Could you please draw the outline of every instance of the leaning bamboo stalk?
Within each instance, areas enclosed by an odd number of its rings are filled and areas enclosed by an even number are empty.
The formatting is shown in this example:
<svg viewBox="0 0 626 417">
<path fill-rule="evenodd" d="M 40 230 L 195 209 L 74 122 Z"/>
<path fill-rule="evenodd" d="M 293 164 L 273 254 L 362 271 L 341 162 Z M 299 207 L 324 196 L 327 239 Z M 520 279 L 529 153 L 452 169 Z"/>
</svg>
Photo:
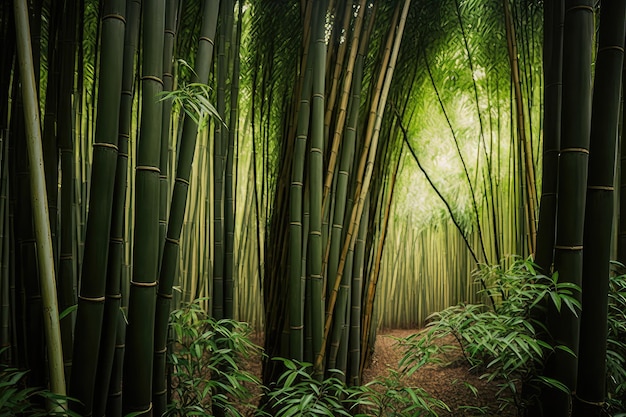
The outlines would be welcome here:
<svg viewBox="0 0 626 417">
<path fill-rule="evenodd" d="M 31 194 L 38 254 L 38 260 L 40 271 L 40 282 L 43 300 L 45 331 L 51 392 L 64 396 L 66 392 L 57 300 L 54 262 L 50 232 L 45 183 L 45 175 L 43 169 L 43 158 L 38 103 L 31 46 L 27 1 L 14 0 L 17 48 L 22 86 L 22 94 L 25 105 L 24 110 L 25 114 L 27 137 L 27 145 L 30 167 Z"/>
<path fill-rule="evenodd" d="M 185 114 L 176 170 L 174 187 L 171 199 L 171 206 L 168 223 L 167 234 L 161 262 L 155 321 L 155 327 L 154 362 L 160 373 L 154 375 L 155 380 L 154 401 L 159 410 L 165 405 L 166 395 L 165 374 L 160 371 L 165 369 L 167 330 L 172 294 L 173 283 L 179 267 L 179 250 L 181 234 L 186 211 L 192 214 L 190 209 L 198 207 L 198 193 L 192 193 L 192 200 L 187 207 L 187 199 L 198 132 L 198 125 L 191 117 Z M 196 81 L 203 84 L 207 84 L 213 55 L 213 49 L 218 14 L 219 2 L 212 0 L 206 0 L 203 5 L 203 17 L 195 67 Z M 196 288 L 191 288 L 195 281 L 191 283 L 185 282 L 184 289 L 190 295 Z M 187 243 L 185 254 L 190 255 L 191 244 Z M 200 164 L 196 164 L 195 170 L 203 168 L 201 157 Z M 192 238 L 191 233 L 187 233 L 187 239 Z M 185 266 L 190 264 L 186 261 Z"/>
<path fill-rule="evenodd" d="M 349 228 L 346 235 L 346 240 L 342 251 L 338 274 L 328 303 L 326 323 L 324 329 L 324 340 L 328 337 L 339 286 L 348 250 L 354 246 L 356 236 L 354 232 L 361 218 L 366 196 L 369 190 L 377 148 L 382 119 L 396 63 L 411 0 L 405 0 L 401 13 L 398 18 L 396 31 L 391 30 L 389 39 L 393 39 L 393 46 L 386 67 L 380 72 L 385 74 L 384 81 L 380 94 L 380 99 L 373 102 L 373 110 L 370 115 L 365 143 L 370 142 L 370 146 L 365 146 L 357 173 L 357 190 L 355 194 L 356 200 L 351 213 Z M 366 306 L 363 327 L 363 334 L 367 333 L 372 317 L 367 313 L 373 309 L 373 302 L 376 283 L 372 280 L 369 284 L 366 293 Z M 396 13 L 400 10 L 399 3 Z"/>
<path fill-rule="evenodd" d="M 365 0 L 362 0 L 359 6 L 359 10 L 355 20 L 355 24 L 349 58 L 342 88 L 340 105 L 339 106 L 336 125 L 334 130 L 326 176 L 324 186 L 323 205 L 326 206 L 329 193 L 334 175 L 334 171 L 337 160 L 337 157 L 345 123 L 348 103 L 352 86 L 354 67 L 359 50 L 363 48 L 360 41 L 362 27 L 363 25 L 363 16 L 365 12 Z M 328 109 L 326 117 L 329 119 L 328 112 L 332 109 Z"/>
</svg>

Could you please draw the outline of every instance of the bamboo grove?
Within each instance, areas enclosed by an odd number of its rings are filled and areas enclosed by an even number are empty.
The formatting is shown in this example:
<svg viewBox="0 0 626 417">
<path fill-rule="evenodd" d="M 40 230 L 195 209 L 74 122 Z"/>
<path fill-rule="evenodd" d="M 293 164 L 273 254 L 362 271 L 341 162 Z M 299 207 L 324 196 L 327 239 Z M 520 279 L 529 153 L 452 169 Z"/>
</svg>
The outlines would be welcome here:
<svg viewBox="0 0 626 417">
<path fill-rule="evenodd" d="M 265 335 L 263 379 L 269 385 L 283 370 L 274 356 L 312 363 L 315 378 L 336 374 L 352 385 L 359 385 L 379 327 L 418 327 L 428 315 L 455 303 L 479 300 L 485 282 L 475 282 L 471 274 L 479 264 L 508 263 L 512 256 L 532 256 L 542 271 L 581 288 L 582 313 L 547 311 L 546 328 L 566 348 L 551 355 L 544 374 L 565 384 L 571 394 L 543 393 L 544 415 L 598 415 L 604 396 L 609 260 L 626 261 L 626 193 L 613 193 L 624 181 L 623 156 L 615 178 L 620 135 L 622 66 L 626 19 L 623 1 L 507 0 L 247 0 L 13 0 L 0 4 L 0 339 L 2 363 L 29 370 L 27 383 L 78 399 L 69 406 L 81 416 L 162 415 L 168 404 L 168 319 L 171 308 L 200 298 L 211 317 L 247 321 Z"/>
</svg>

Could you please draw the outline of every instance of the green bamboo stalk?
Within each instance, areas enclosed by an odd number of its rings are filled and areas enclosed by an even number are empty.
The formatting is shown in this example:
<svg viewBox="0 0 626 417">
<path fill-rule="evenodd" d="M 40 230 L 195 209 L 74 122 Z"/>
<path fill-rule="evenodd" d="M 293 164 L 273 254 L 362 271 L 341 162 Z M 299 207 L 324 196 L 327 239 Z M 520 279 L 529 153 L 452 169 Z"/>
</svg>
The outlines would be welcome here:
<svg viewBox="0 0 626 417">
<path fill-rule="evenodd" d="M 526 117 L 524 111 L 524 107 L 518 55 L 517 40 L 515 30 L 511 13 L 509 0 L 503 0 L 503 4 L 507 42 L 507 47 L 511 70 L 511 74 L 514 90 L 517 130 L 522 149 L 524 164 L 526 195 L 526 202 L 528 217 L 529 232 L 528 247 L 530 253 L 535 253 L 536 233 L 536 215 L 537 209 L 534 164 L 532 158 L 532 146 L 531 142 L 532 138 L 527 137 Z"/>
<path fill-rule="evenodd" d="M 65 15 L 63 3 L 59 2 L 50 6 L 50 13 L 48 33 L 48 48 L 47 57 L 48 67 L 47 72 L 48 78 L 46 87 L 42 134 L 42 147 L 46 180 L 46 190 L 48 198 L 48 208 L 55 269 L 57 269 L 59 260 L 58 255 L 58 238 L 57 234 L 58 222 L 58 171 L 59 159 L 58 136 L 56 130 L 57 117 L 59 104 L 59 84 L 61 60 L 57 51 L 61 49 L 60 45 L 61 29 L 61 17 Z"/>
<path fill-rule="evenodd" d="M 226 232 L 225 237 L 224 298 L 225 318 L 234 318 L 235 307 L 234 292 L 235 278 L 234 274 L 235 268 L 234 248 L 235 244 L 235 209 L 236 203 L 234 196 L 237 180 L 233 180 L 233 175 L 237 169 L 236 154 L 237 150 L 239 118 L 240 47 L 242 34 L 243 2 L 239 1 L 239 6 L 235 37 L 235 43 L 231 54 L 233 58 L 233 65 L 231 81 L 230 110 L 228 145 L 225 179 L 225 210 L 224 219 Z"/>
<path fill-rule="evenodd" d="M 308 61 L 298 112 L 298 122 L 295 139 L 294 152 L 292 159 L 291 182 L 289 197 L 289 214 L 290 218 L 289 235 L 290 242 L 289 253 L 290 276 L 289 281 L 289 334 L 290 340 L 289 357 L 302 362 L 304 355 L 303 337 L 304 321 L 304 289 L 302 283 L 303 271 L 306 275 L 306 257 L 303 251 L 303 229 L 302 224 L 303 206 L 304 170 L 306 155 L 306 144 L 309 128 L 311 91 L 312 87 L 312 62 Z"/>
<path fill-rule="evenodd" d="M 346 207 L 348 196 L 348 184 L 354 159 L 356 143 L 356 128 L 360 103 L 364 57 L 360 53 L 355 61 L 354 78 L 349 107 L 349 116 L 341 152 L 341 158 L 337 181 L 332 230 L 329 253 L 328 270 L 329 282 L 334 282 L 337 275 L 340 260 L 341 244 L 344 238 L 344 221 L 348 220 L 346 214 Z M 338 311 L 344 311 L 343 315 L 334 325 L 334 336 L 331 345 L 329 368 L 333 368 L 334 357 L 339 350 L 332 350 L 332 344 L 338 349 L 338 341 L 344 324 L 346 305 Z M 341 283 L 344 288 L 341 294 L 340 303 L 347 302 L 352 274 L 345 271 L 341 279 L 345 282 Z"/>
<path fill-rule="evenodd" d="M 591 115 L 591 74 L 594 22 L 593 5 L 591 1 L 566 0 L 565 5 L 565 17 L 563 55 L 563 108 L 561 128 L 562 134 L 559 167 L 558 202 L 556 222 L 555 269 L 559 274 L 559 280 L 581 286 L 582 282 L 583 240 L 583 231 L 587 178 L 587 168 Z M 580 319 L 567 309 L 561 309 L 560 313 L 553 310 L 549 312 L 548 329 L 556 342 L 566 346 L 578 355 L 579 331 Z M 558 349 L 548 362 L 546 374 L 559 380 L 573 392 L 576 388 L 577 376 L 577 359 L 570 354 Z M 557 391 L 544 397 L 543 407 L 545 415 L 556 416 L 569 415 L 571 396 Z"/>
<path fill-rule="evenodd" d="M 160 163 L 160 178 L 159 227 L 159 259 L 162 259 L 163 248 L 165 241 L 167 226 L 168 197 L 170 192 L 168 177 L 168 161 L 169 153 L 171 116 L 172 106 L 172 99 L 167 98 L 163 100 L 163 110 L 161 134 Z M 173 69 L 173 59 L 174 47 L 176 36 L 178 5 L 178 0 L 166 0 L 166 14 L 164 38 L 163 65 L 163 91 L 167 92 L 172 90 L 174 82 Z"/>
<path fill-rule="evenodd" d="M 153 402 L 157 411 L 162 410 L 166 403 L 165 369 L 167 330 L 174 279 L 179 267 L 179 250 L 181 234 L 187 201 L 188 190 L 198 131 L 198 124 L 186 114 L 184 118 L 176 169 L 176 173 L 169 216 L 167 233 L 160 270 L 155 321 L 154 361 L 155 365 Z M 214 0 L 206 0 L 203 4 L 202 23 L 195 66 L 196 82 L 207 84 L 213 54 L 213 48 L 219 8 L 219 2 Z"/>
<path fill-rule="evenodd" d="M 76 295 L 77 267 L 74 249 L 75 237 L 74 188 L 75 184 L 74 145 L 74 110 L 72 106 L 72 96 L 74 84 L 74 75 L 76 48 L 77 18 L 77 3 L 69 0 L 63 13 L 60 44 L 60 58 L 59 112 L 57 118 L 57 133 L 60 152 L 62 178 L 61 197 L 61 218 L 59 271 L 58 275 L 59 307 L 62 312 L 76 304 Z M 64 350 L 65 374 L 68 381 L 70 376 L 73 353 L 73 334 L 75 314 L 70 314 L 62 320 L 61 327 Z M 55 182 L 55 192 L 57 186 Z"/>
<path fill-rule="evenodd" d="M 156 289 L 159 270 L 159 205 L 154 203 L 159 200 L 162 104 L 160 97 L 163 86 L 163 52 L 165 17 L 165 0 L 156 0 L 142 5 L 142 71 L 141 84 L 142 92 L 140 134 L 138 141 L 135 174 L 135 215 L 133 249 L 133 267 L 128 306 L 128 324 L 124 365 L 123 390 L 123 409 L 125 413 L 136 412 L 140 415 L 152 415 L 153 350 L 155 339 L 155 329 Z"/>
<path fill-rule="evenodd" d="M 578 377 L 574 407 L 574 416 L 598 416 L 602 414 L 606 395 L 606 367 L 608 296 L 610 269 L 611 238 L 613 226 L 615 160 L 617 144 L 621 78 L 626 30 L 626 2 L 606 2 L 601 9 L 601 22 L 597 57 L 595 66 L 587 190 L 585 217 L 582 283 L 583 288 L 578 367 Z"/>
<path fill-rule="evenodd" d="M 214 180 L 214 194 L 213 198 L 214 212 L 213 224 L 214 236 L 213 283 L 213 317 L 219 320 L 224 318 L 224 278 L 225 256 L 224 225 L 224 185 L 226 150 L 226 144 L 229 136 L 228 127 L 220 123 L 216 123 L 214 135 L 214 168 L 213 172 Z M 226 47 L 229 42 L 230 30 L 227 17 L 228 10 L 232 8 L 232 2 L 227 0 L 220 10 L 220 35 L 218 43 L 217 72 L 216 107 L 218 114 L 226 115 L 226 94 L 227 62 Z"/>
<path fill-rule="evenodd" d="M 310 213 L 308 238 L 307 277 L 311 283 L 311 310 L 313 349 L 313 354 L 315 358 L 315 374 L 320 379 L 323 374 L 323 357 L 324 335 L 323 330 L 325 297 L 324 296 L 324 278 L 322 268 L 323 254 L 322 247 L 322 221 L 323 165 L 324 119 L 325 59 L 326 55 L 325 32 L 325 19 L 327 8 L 327 2 L 323 0 L 314 4 L 314 15 L 312 31 L 312 51 L 311 58 L 313 62 L 312 79 L 312 104 L 309 162 L 309 179 Z"/>
<path fill-rule="evenodd" d="M 63 359 L 57 301 L 55 274 L 45 185 L 45 175 L 43 169 L 43 157 L 41 145 L 41 136 L 38 104 L 33 62 L 27 5 L 25 1 L 15 0 L 14 5 L 16 28 L 17 49 L 20 69 L 20 77 L 22 84 L 22 94 L 25 105 L 25 114 L 27 137 L 27 144 L 31 173 L 30 177 L 31 191 L 40 274 L 40 282 L 43 300 L 45 330 L 51 392 L 64 396 L 66 392 Z"/>
<path fill-rule="evenodd" d="M 116 166 L 122 66 L 123 42 L 125 27 L 125 0 L 114 0 L 104 3 L 102 22 L 102 55 L 98 96 L 98 107 L 93 155 L 93 166 L 90 186 L 89 209 L 82 266 L 80 291 L 75 328 L 74 351 L 70 391 L 71 396 L 78 399 L 82 403 L 72 403 L 72 408 L 86 416 L 92 415 L 93 399 L 104 309 L 106 280 L 112 207 Z"/>
<path fill-rule="evenodd" d="M 133 86 L 135 74 L 134 64 L 139 33 L 139 24 L 141 4 L 137 1 L 128 1 L 126 5 L 126 28 L 124 36 L 124 47 L 119 118 L 118 151 L 112 209 L 112 215 L 109 246 L 109 259 L 107 269 L 106 296 L 101 336 L 99 365 L 97 371 L 96 385 L 94 401 L 94 412 L 96 416 L 112 415 L 121 413 L 121 408 L 107 409 L 107 404 L 111 395 L 109 387 L 121 384 L 121 373 L 117 373 L 116 380 L 112 380 L 113 370 L 121 368 L 121 363 L 115 363 L 116 358 L 120 356 L 117 352 L 120 310 L 122 306 L 122 276 L 124 251 L 125 219 L 130 133 L 132 125 Z"/>
<path fill-rule="evenodd" d="M 380 100 L 377 104 L 377 110 L 370 117 L 370 121 L 374 122 L 372 128 L 368 123 L 368 132 L 371 136 L 370 150 L 364 149 L 357 173 L 357 188 L 356 199 L 350 219 L 349 227 L 341 257 L 341 263 L 338 269 L 341 275 L 348 248 L 354 248 L 356 237 L 354 230 L 361 218 L 365 201 L 365 197 L 369 191 L 373 168 L 383 115 L 403 35 L 410 4 L 410 0 L 406 0 L 402 5 L 402 9 L 398 17 L 398 25 L 393 36 L 393 46 L 390 52 L 388 63 L 383 72 L 385 73 L 384 80 L 380 94 Z M 372 280 L 369 284 L 366 295 L 366 314 L 364 318 L 364 328 L 369 329 L 367 310 L 373 310 L 373 300 L 376 282 Z M 325 331 L 325 339 L 328 334 L 330 321 L 332 317 L 337 293 L 336 283 L 328 304 Z M 400 3 L 396 9 L 400 12 Z M 362 183 L 358 183 L 362 177 Z"/>
</svg>

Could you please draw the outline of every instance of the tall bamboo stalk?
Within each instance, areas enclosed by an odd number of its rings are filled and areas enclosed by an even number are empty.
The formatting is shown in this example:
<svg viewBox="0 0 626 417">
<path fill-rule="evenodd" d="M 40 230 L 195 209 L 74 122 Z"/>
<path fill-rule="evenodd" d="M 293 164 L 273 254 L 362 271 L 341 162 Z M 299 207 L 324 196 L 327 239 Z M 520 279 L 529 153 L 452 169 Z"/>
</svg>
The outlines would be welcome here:
<svg viewBox="0 0 626 417">
<path fill-rule="evenodd" d="M 162 104 L 159 97 L 163 87 L 163 52 L 165 17 L 165 0 L 155 0 L 142 5 L 142 75 L 141 79 L 142 97 L 142 107 L 135 173 L 135 221 L 133 247 L 133 267 L 129 298 L 128 323 L 124 364 L 123 405 L 125 413 L 136 412 L 140 415 L 152 416 L 152 396 L 153 354 L 155 329 L 156 289 L 159 270 L 159 205 L 154 203 L 159 202 Z"/>
<path fill-rule="evenodd" d="M 566 0 L 565 5 L 565 17 L 563 55 L 563 108 L 561 128 L 562 134 L 559 166 L 558 201 L 556 224 L 555 259 L 555 269 L 559 274 L 559 280 L 582 286 L 583 232 L 587 179 L 587 167 L 591 120 L 591 74 L 594 22 L 593 5 L 591 1 Z M 557 343 L 563 344 L 578 355 L 579 332 L 580 318 L 566 308 L 559 312 L 550 310 L 548 328 Z M 546 373 L 564 383 L 573 393 L 577 382 L 577 358 L 562 350 L 556 350 L 549 361 Z M 546 397 L 543 406 L 545 415 L 556 416 L 567 416 L 571 407 L 571 396 L 558 391 Z"/>
<path fill-rule="evenodd" d="M 546 273 L 550 273 L 553 261 L 554 244 L 556 225 L 556 212 L 557 202 L 556 198 L 558 174 L 561 122 L 561 110 L 563 42 L 563 0 L 549 0 L 544 3 L 544 76 L 545 80 L 544 97 L 545 106 L 544 115 L 544 128 L 542 170 L 542 187 L 539 211 L 539 220 L 536 245 L 535 262 Z"/>
<path fill-rule="evenodd" d="M 154 402 L 156 411 L 163 410 L 166 404 L 165 366 L 167 333 L 168 321 L 172 296 L 172 288 L 179 265 L 179 251 L 181 235 L 187 202 L 188 191 L 198 132 L 198 125 L 192 118 L 185 114 L 181 133 L 178 157 L 167 230 L 167 234 L 160 268 L 155 321 L 154 362 L 155 369 L 154 380 Z M 194 71 L 195 75 L 194 81 L 203 84 L 207 84 L 213 56 L 214 43 L 219 7 L 219 2 L 214 0 L 207 0 L 203 3 L 202 16 L 202 24 L 198 41 L 198 48 Z"/>
<path fill-rule="evenodd" d="M 575 416 L 600 416 L 603 412 L 603 404 L 606 399 L 606 367 L 608 298 L 610 267 L 611 237 L 613 226 L 615 161 L 617 144 L 621 78 L 626 30 L 626 2 L 606 2 L 601 9 L 601 24 L 594 78 L 590 144 L 589 169 L 585 215 L 582 284 L 583 289 L 578 366 L 578 377 L 574 410 Z"/>
<path fill-rule="evenodd" d="M 313 51 L 311 58 L 313 62 L 312 77 L 312 93 L 311 106 L 312 110 L 310 125 L 309 176 L 308 181 L 309 185 L 310 213 L 308 237 L 307 276 L 311 284 L 311 312 L 313 347 L 313 354 L 315 358 L 315 372 L 318 377 L 323 376 L 322 366 L 324 343 L 323 330 L 325 298 L 324 293 L 324 278 L 322 268 L 323 257 L 322 228 L 323 159 L 324 123 L 325 59 L 326 55 L 325 32 L 325 18 L 327 9 L 327 1 L 323 0 L 315 3 L 312 33 L 313 38 L 312 45 Z"/>
<path fill-rule="evenodd" d="M 16 29 L 17 51 L 19 63 L 27 133 L 27 144 L 30 166 L 31 197 L 33 209 L 40 275 L 40 281 L 44 310 L 44 318 L 51 392 L 61 395 L 66 393 L 63 359 L 57 301 L 54 261 L 47 208 L 47 200 L 43 167 L 43 160 L 38 102 L 31 45 L 31 39 L 27 6 L 26 1 L 14 0 L 14 7 Z"/>
<path fill-rule="evenodd" d="M 122 60 L 118 58 L 123 55 L 123 43 L 125 28 L 125 0 L 115 0 L 104 3 L 102 22 L 102 54 L 98 100 L 98 107 L 94 145 L 92 177 L 90 184 L 89 211 L 82 267 L 80 291 L 75 329 L 74 352 L 70 391 L 71 395 L 80 400 L 82 404 L 72 403 L 72 407 L 85 416 L 91 416 L 104 308 L 111 218 L 118 147 L 119 108 L 121 91 Z"/>
</svg>

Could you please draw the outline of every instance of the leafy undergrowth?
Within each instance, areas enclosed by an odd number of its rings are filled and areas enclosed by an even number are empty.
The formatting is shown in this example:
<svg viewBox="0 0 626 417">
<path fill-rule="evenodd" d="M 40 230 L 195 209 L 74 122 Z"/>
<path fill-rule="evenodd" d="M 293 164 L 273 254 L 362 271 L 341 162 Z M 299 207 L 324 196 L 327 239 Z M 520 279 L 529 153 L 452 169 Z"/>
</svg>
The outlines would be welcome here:
<svg viewBox="0 0 626 417">
<path fill-rule="evenodd" d="M 212 416 L 217 408 L 226 416 L 288 417 L 295 416 L 520 416 L 535 399 L 525 394 L 526 387 L 567 389 L 557 381 L 541 376 L 545 359 L 558 349 L 571 353 L 567 348 L 553 343 L 543 325 L 545 308 L 568 309 L 576 314 L 581 310 L 576 295 L 579 288 L 559 281 L 558 274 L 548 277 L 538 274 L 530 261 L 518 260 L 505 270 L 500 267 L 484 267 L 476 277 L 485 284 L 485 305 L 457 305 L 432 315 L 426 328 L 419 330 L 397 330 L 378 336 L 371 360 L 364 372 L 362 386 L 348 387 L 339 371 L 330 370 L 328 379 L 316 379 L 311 364 L 279 358 L 285 371 L 276 382 L 267 387 L 261 385 L 262 335 L 252 333 L 247 324 L 229 320 L 215 320 L 209 317 L 196 301 L 171 314 L 171 327 L 175 347 L 170 354 L 172 393 L 167 416 Z M 624 275 L 611 277 L 607 363 L 607 415 L 623 416 L 626 393 L 626 279 Z M 51 395 L 48 391 L 21 388 L 26 372 L 0 366 L 0 415 L 55 415 L 45 411 L 44 402 L 62 404 L 68 398 Z M 266 399 L 264 408 L 259 405 L 263 393 Z"/>
<path fill-rule="evenodd" d="M 171 406 L 174 415 L 211 415 L 211 402 L 205 398 L 212 395 L 214 405 L 218 405 L 234 416 L 435 416 L 508 416 L 523 415 L 524 411 L 536 399 L 525 394 L 523 387 L 568 389 L 558 381 L 541 376 L 544 360 L 558 349 L 574 354 L 565 347 L 553 343 L 543 325 L 543 313 L 549 305 L 558 310 L 568 309 L 576 314 L 580 311 L 576 286 L 558 281 L 558 274 L 548 277 L 537 273 L 530 261 L 518 260 L 505 270 L 498 266 L 482 268 L 476 277 L 485 283 L 485 305 L 457 305 L 432 315 L 426 328 L 409 334 L 397 331 L 388 336 L 379 336 L 371 362 L 365 370 L 363 386 L 347 387 L 339 372 L 330 371 L 333 376 L 323 380 L 314 379 L 311 364 L 277 358 L 286 370 L 274 384 L 266 388 L 259 384 L 262 354 L 242 323 L 208 321 L 201 333 L 186 333 L 185 313 L 173 313 L 176 334 L 186 334 L 189 345 L 176 353 L 182 357 L 173 357 L 177 382 L 176 395 Z M 609 352 L 607 356 L 610 397 L 606 412 L 619 412 L 622 408 L 626 375 L 624 371 L 625 344 L 623 339 L 626 307 L 626 284 L 623 277 L 612 278 Z M 197 351 L 196 340 L 202 341 L 202 352 L 187 370 L 180 367 Z M 262 393 L 266 393 L 271 410 L 257 408 Z M 178 401 L 185 398 L 192 400 L 184 404 Z M 199 314 L 197 307 L 191 307 L 195 315 Z M 234 336 L 234 331 L 245 334 Z"/>
</svg>

